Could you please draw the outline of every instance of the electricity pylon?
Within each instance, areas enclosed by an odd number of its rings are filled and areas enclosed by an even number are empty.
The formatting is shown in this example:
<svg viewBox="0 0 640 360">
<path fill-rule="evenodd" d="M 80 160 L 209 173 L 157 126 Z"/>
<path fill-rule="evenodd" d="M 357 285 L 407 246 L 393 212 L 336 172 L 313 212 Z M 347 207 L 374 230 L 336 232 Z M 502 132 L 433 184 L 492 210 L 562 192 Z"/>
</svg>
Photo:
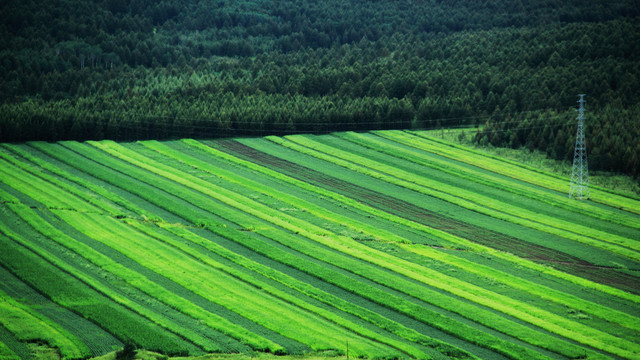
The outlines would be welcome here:
<svg viewBox="0 0 640 360">
<path fill-rule="evenodd" d="M 574 154 L 573 164 L 569 196 L 579 200 L 586 199 L 590 199 L 588 167 L 586 145 L 584 130 L 584 102 L 584 94 L 580 94 L 578 102 L 579 103 L 578 114 L 578 124 Z"/>
</svg>

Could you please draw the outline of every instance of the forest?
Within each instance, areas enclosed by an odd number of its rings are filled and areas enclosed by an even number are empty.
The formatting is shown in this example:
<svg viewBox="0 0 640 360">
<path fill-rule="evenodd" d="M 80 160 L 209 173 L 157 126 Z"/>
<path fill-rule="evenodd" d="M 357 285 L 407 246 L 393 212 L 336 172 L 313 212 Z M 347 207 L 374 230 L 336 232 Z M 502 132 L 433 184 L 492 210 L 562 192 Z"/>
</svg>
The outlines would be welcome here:
<svg viewBox="0 0 640 360">
<path fill-rule="evenodd" d="M 477 143 L 542 150 L 555 159 L 572 159 L 575 138 L 577 94 L 586 93 L 586 134 L 591 168 L 640 176 L 640 8 L 635 0 L 611 1 L 544 0 L 498 1 L 396 1 L 330 0 L 324 1 L 192 0 L 188 1 L 60 0 L 7 0 L 0 3 L 0 142 L 116 139 L 125 140 L 277 135 L 352 130 L 427 128 L 478 126 Z"/>
</svg>

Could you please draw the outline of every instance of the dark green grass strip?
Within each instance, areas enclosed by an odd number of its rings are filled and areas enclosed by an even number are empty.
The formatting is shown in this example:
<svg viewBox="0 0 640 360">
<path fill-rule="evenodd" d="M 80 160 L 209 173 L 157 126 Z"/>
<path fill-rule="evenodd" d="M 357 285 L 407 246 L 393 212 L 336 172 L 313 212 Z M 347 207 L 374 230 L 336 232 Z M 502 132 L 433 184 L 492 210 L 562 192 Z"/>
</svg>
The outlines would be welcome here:
<svg viewBox="0 0 640 360">
<path fill-rule="evenodd" d="M 436 326 L 458 335 L 467 340 L 484 347 L 495 348 L 510 355 L 515 358 L 523 357 L 515 354 L 529 353 L 529 357 L 534 358 L 542 356 L 527 349 L 522 348 L 492 337 L 487 339 L 485 334 L 474 329 L 463 326 L 459 323 L 448 319 L 438 314 L 433 313 L 433 319 L 424 316 L 425 312 L 423 308 L 417 308 L 411 313 L 419 319 L 427 320 L 427 323 L 433 323 L 436 319 Z M 156 195 L 153 196 L 149 195 L 146 199 L 160 206 L 171 207 L 171 211 L 178 212 L 179 210 L 181 216 L 193 222 L 205 225 L 210 223 L 202 212 L 194 212 L 176 207 L 172 207 L 169 202 L 164 202 Z M 68 156 L 58 158 L 77 166 L 83 162 L 76 160 L 72 154 L 65 154 Z M 144 191 L 139 191 L 139 186 L 132 186 L 129 190 L 141 196 L 145 196 Z M 94 165 L 87 168 L 82 167 L 96 176 Z M 45 144 L 34 144 L 45 151 L 48 150 Z M 379 302 L 380 296 L 368 297 L 372 300 Z M 108 171 L 103 180 L 110 181 L 109 173 Z M 49 151 L 55 156 L 57 151 Z M 345 279 L 345 282 L 350 282 L 350 279 Z M 129 186 L 123 182 L 122 186 Z M 217 226 L 211 226 L 214 230 Z"/>
<path fill-rule="evenodd" d="M 330 237 L 329 233 L 322 233 L 322 229 L 315 228 L 306 223 L 286 214 L 278 213 L 267 207 L 213 185 L 209 185 L 200 179 L 189 174 L 173 171 L 169 167 L 142 156 L 113 142 L 90 143 L 115 156 L 156 173 L 164 177 L 183 184 L 230 205 L 244 212 L 251 212 L 256 216 L 332 248 L 341 252 L 356 254 L 358 258 L 389 269 L 449 292 L 466 299 L 500 311 L 544 328 L 560 335 L 583 342 L 597 342 L 600 347 L 616 352 L 622 352 L 630 345 L 622 340 L 619 345 L 611 346 L 603 343 L 600 339 L 607 338 L 608 334 L 575 323 L 523 303 L 457 280 L 423 268 L 408 270 L 412 264 L 403 263 L 392 257 L 387 257 L 383 260 L 378 258 L 381 254 L 366 253 L 368 248 L 352 241 L 346 241 L 341 237 Z M 522 338 L 535 344 L 540 344 L 537 340 L 541 335 L 534 337 L 526 335 L 525 327 L 518 331 L 511 325 L 511 332 L 518 332 Z M 453 300 L 441 298 L 437 302 L 441 307 L 444 302 L 453 302 Z M 546 346 L 558 342 L 548 339 Z M 457 303 L 457 307 L 459 312 L 464 303 Z M 359 265 L 357 261 L 351 264 L 351 269 Z M 430 297 L 438 297 L 438 293 L 430 293 Z M 582 339 L 589 332 L 590 340 Z M 266 230 L 258 229 L 257 232 L 262 233 Z M 468 316 L 471 311 L 462 312 Z M 426 271 L 427 275 L 417 275 Z M 555 345 L 557 350 L 563 348 Z M 608 341 L 615 343 L 613 338 Z M 423 292 L 422 297 L 427 297 Z"/>
<path fill-rule="evenodd" d="M 272 141 L 293 149 L 339 165 L 352 170 L 422 193 L 437 197 L 449 202 L 480 213 L 583 243 L 627 257 L 633 260 L 640 260 L 640 245 L 633 240 L 594 229 L 578 224 L 564 222 L 542 214 L 532 212 L 523 208 L 514 208 L 505 203 L 477 193 L 473 191 L 456 187 L 424 177 L 418 176 L 406 171 L 324 144 L 320 139 L 295 135 L 284 138 L 268 137 Z"/>
<path fill-rule="evenodd" d="M 429 153 L 437 154 L 437 150 L 432 147 L 428 146 L 428 142 L 412 142 L 412 136 L 402 132 L 386 131 L 388 132 L 377 132 L 376 136 L 372 134 L 341 133 L 334 136 L 397 158 L 407 160 L 415 164 L 437 170 L 471 182 L 488 186 L 502 191 L 516 194 L 520 197 L 529 199 L 549 205 L 593 218 L 603 220 L 610 224 L 622 225 L 640 229 L 639 219 L 627 216 L 623 216 L 619 213 L 602 209 L 595 212 L 593 206 L 583 202 L 568 201 L 566 194 L 547 190 L 543 190 L 529 183 L 525 183 L 513 178 L 503 178 L 492 172 L 480 172 L 482 163 L 475 166 L 463 166 L 455 160 L 450 158 L 443 159 L 432 155 Z"/>
<path fill-rule="evenodd" d="M 168 354 L 182 354 L 190 350 L 197 352 L 197 348 L 179 338 L 175 335 L 162 330 L 154 324 L 141 318 L 127 309 L 107 299 L 61 269 L 54 266 L 51 262 L 61 265 L 58 260 L 41 249 L 34 249 L 46 257 L 47 261 L 22 246 L 35 247 L 17 234 L 13 234 L 7 228 L 3 228 L 0 240 L 3 250 L 0 254 L 0 259 L 11 272 L 36 289 L 51 300 L 69 309 L 98 324 L 123 342 L 131 340 L 140 346 Z"/>
<path fill-rule="evenodd" d="M 391 213 L 390 220 L 423 232 L 428 236 L 434 235 L 451 240 L 453 244 L 501 258 L 521 266 L 566 280 L 583 287 L 595 288 L 602 292 L 635 302 L 640 304 L 640 298 L 620 290 L 637 291 L 637 281 L 622 274 L 611 275 L 593 264 L 567 254 L 526 242 L 514 237 L 510 237 L 446 217 L 412 203 L 395 198 L 389 195 L 342 180 L 287 160 L 292 156 L 287 155 L 283 159 L 235 141 L 219 141 L 209 144 L 224 149 L 223 158 L 254 170 L 266 173 L 272 177 L 275 169 L 290 178 L 282 178 L 309 190 L 311 184 L 319 184 L 323 188 L 343 194 L 333 199 L 344 202 L 343 196 L 351 197 L 368 206 L 385 212 L 376 211 L 373 215 L 380 216 Z M 219 151 L 190 140 L 189 145 L 195 146 L 214 155 L 219 156 Z M 555 261 L 548 264 L 557 268 L 562 267 L 562 272 L 524 259 L 532 259 L 540 262 Z M 325 191 L 317 192 L 322 196 L 330 196 Z M 285 149 L 278 152 L 284 154 L 289 150 Z M 618 288 L 600 285 L 609 284 Z M 251 163 L 239 158 L 250 159 Z M 253 162 L 264 166 L 256 166 Z M 227 154 L 234 154 L 237 158 Z M 349 205 L 354 206 L 350 200 Z"/>
<path fill-rule="evenodd" d="M 5 360 L 32 360 L 33 356 L 30 351 L 28 347 L 24 343 L 19 341 L 10 331 L 0 324 L 0 359 Z"/>
<path fill-rule="evenodd" d="M 75 313 L 51 301 L 9 272 L 4 267 L 0 266 L 0 278 L 4 279 L 0 283 L 0 289 L 12 297 L 28 305 L 34 310 L 53 320 L 79 339 L 88 346 L 93 356 L 100 356 L 112 351 L 116 348 L 122 347 L 122 343 L 100 327 Z"/>
<path fill-rule="evenodd" d="M 480 276 L 489 276 L 495 281 L 499 281 L 508 286 L 514 286 L 521 290 L 533 293 L 544 298 L 564 305 L 582 309 L 589 313 L 621 322 L 631 328 L 638 326 L 637 318 L 600 306 L 579 299 L 538 285 L 523 279 L 518 279 L 483 267 L 484 271 L 479 271 L 469 263 L 464 263 L 455 257 L 447 257 L 442 253 L 435 251 L 424 252 L 430 248 L 424 248 L 423 254 L 429 254 L 432 258 L 437 255 L 439 260 L 455 266 L 464 271 L 472 271 Z M 259 184 L 249 179 L 244 178 L 240 179 L 225 170 L 214 166 L 209 162 L 200 161 L 169 148 L 157 142 L 143 142 L 143 144 L 194 167 L 218 175 L 226 180 L 241 184 L 248 189 L 261 192 L 266 195 L 275 197 L 283 201 L 287 201 L 289 205 L 295 206 L 323 217 L 323 219 L 336 222 L 344 221 L 349 219 L 335 218 L 336 215 L 330 216 L 323 214 L 311 204 L 291 197 L 286 193 L 272 189 L 260 188 Z M 382 236 L 385 241 L 394 240 L 394 236 L 390 236 L 382 230 L 377 232 L 366 224 L 352 222 L 351 226 L 362 231 L 370 232 L 370 236 Z"/>
</svg>

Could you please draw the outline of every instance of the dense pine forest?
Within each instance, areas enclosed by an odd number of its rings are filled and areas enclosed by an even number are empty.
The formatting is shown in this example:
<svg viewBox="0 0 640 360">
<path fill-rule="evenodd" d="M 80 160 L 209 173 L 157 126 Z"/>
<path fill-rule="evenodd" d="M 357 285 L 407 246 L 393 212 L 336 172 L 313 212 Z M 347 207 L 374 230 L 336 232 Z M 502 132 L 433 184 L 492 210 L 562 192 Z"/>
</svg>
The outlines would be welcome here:
<svg viewBox="0 0 640 360">
<path fill-rule="evenodd" d="M 198 0 L 181 1 L 67 0 L 8 0 L 0 2 L 0 141 L 113 139 L 121 140 L 235 136 L 379 129 L 478 126 L 478 143 L 543 150 L 556 159 L 571 159 L 573 152 L 577 93 L 587 93 L 587 141 L 591 168 L 640 175 L 640 4 L 636 0 L 610 1 L 545 0 L 497 1 L 396 1 L 328 0 L 324 1 Z"/>
</svg>

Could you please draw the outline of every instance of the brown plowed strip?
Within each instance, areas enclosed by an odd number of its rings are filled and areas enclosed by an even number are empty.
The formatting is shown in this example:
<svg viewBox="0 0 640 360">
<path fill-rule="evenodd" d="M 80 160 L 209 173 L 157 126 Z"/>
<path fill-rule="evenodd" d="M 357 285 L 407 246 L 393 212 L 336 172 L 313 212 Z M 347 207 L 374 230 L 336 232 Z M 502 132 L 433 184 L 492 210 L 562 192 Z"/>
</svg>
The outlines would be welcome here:
<svg viewBox="0 0 640 360">
<path fill-rule="evenodd" d="M 264 166 L 302 181 L 319 185 L 327 189 L 341 194 L 367 205 L 452 234 L 495 249 L 511 253 L 515 255 L 548 265 L 568 273 L 582 277 L 600 283 L 610 285 L 631 292 L 640 294 L 640 278 L 619 272 L 614 269 L 601 267 L 569 254 L 527 242 L 517 238 L 473 225 L 421 208 L 413 204 L 357 185 L 257 150 L 233 140 L 215 141 L 215 146 L 221 150 L 233 155 Z"/>
</svg>

